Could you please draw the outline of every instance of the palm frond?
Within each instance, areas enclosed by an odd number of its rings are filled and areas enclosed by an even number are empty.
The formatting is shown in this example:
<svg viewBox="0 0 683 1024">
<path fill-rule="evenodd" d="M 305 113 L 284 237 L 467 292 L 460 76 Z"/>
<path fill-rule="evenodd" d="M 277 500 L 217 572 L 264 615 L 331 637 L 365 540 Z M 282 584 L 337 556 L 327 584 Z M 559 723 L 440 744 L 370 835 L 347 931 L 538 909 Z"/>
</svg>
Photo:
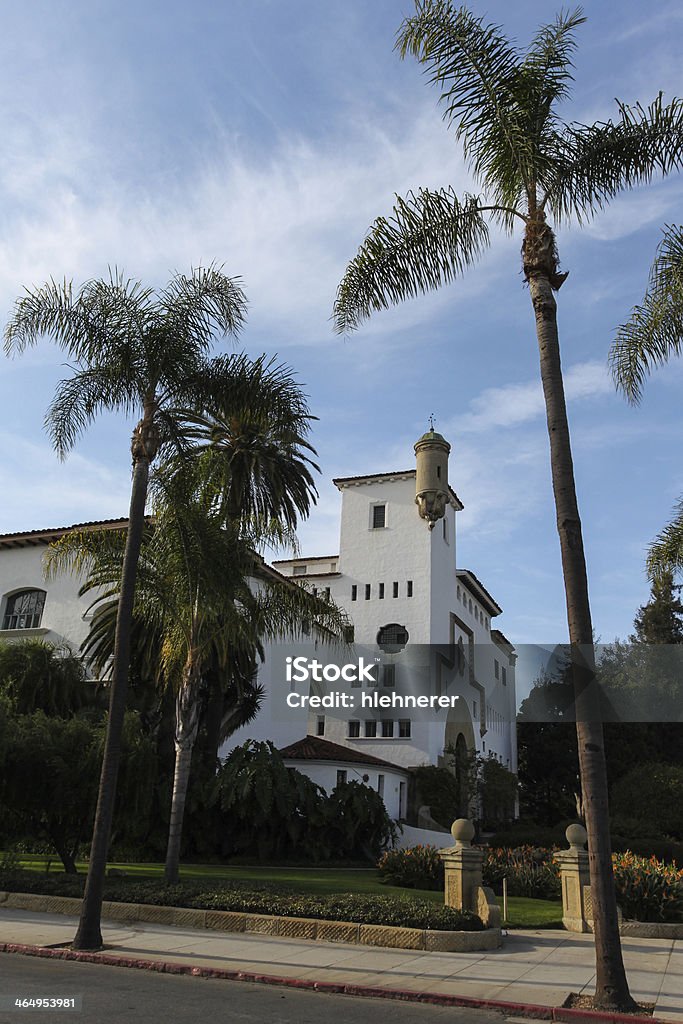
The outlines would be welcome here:
<svg viewBox="0 0 683 1024">
<path fill-rule="evenodd" d="M 502 34 L 498 26 L 484 24 L 484 19 L 475 17 L 465 8 L 456 8 L 446 0 L 418 0 L 415 15 L 406 18 L 399 32 L 396 45 L 403 58 L 409 53 L 426 66 L 430 81 L 443 89 L 440 99 L 445 106 L 445 117 L 462 140 L 465 154 L 473 171 L 491 193 L 497 204 L 515 206 L 523 192 L 528 193 L 532 186 L 530 173 L 532 151 L 516 89 L 520 71 L 520 59 L 517 51 Z"/>
<path fill-rule="evenodd" d="M 672 357 L 683 353 L 683 228 L 671 224 L 666 229 L 650 273 L 649 286 L 642 303 L 634 308 L 628 322 L 619 328 L 609 358 L 615 384 L 632 404 L 638 404 L 642 396 L 642 390 L 646 378 L 654 367 L 664 364 Z"/>
<path fill-rule="evenodd" d="M 559 140 L 554 178 L 543 199 L 559 222 L 575 218 L 579 223 L 590 218 L 618 193 L 649 182 L 656 173 L 666 174 L 683 166 L 683 100 L 675 98 L 665 106 L 661 92 L 649 106 L 619 104 L 620 119 L 590 125 L 574 124 L 567 126 Z"/>
<path fill-rule="evenodd" d="M 534 155 L 533 177 L 538 186 L 543 189 L 547 187 L 556 155 L 558 118 L 554 109 L 557 104 L 568 97 L 573 83 L 573 56 L 576 48 L 575 29 L 586 21 L 579 6 L 574 12 L 561 12 L 552 24 L 541 27 L 528 49 L 520 70 L 516 87 L 517 100 L 520 110 L 524 112 L 526 128 L 533 145 Z"/>
<path fill-rule="evenodd" d="M 377 218 L 355 258 L 349 264 L 338 288 L 333 314 L 335 331 L 344 333 L 354 330 L 374 311 L 385 309 L 398 302 L 436 288 L 452 280 L 477 259 L 489 241 L 488 227 L 482 213 L 483 207 L 478 197 L 465 195 L 461 203 L 451 188 L 438 191 L 420 190 L 417 194 L 410 192 L 406 200 L 398 197 L 391 218 Z"/>
<path fill-rule="evenodd" d="M 45 427 L 60 458 L 64 458 L 73 447 L 77 440 L 102 410 L 120 411 L 129 416 L 138 409 L 141 400 L 138 381 L 117 367 L 104 364 L 74 371 L 73 377 L 60 381 L 45 417 Z"/>
<path fill-rule="evenodd" d="M 99 566 L 106 566 L 105 574 L 94 583 L 96 587 L 109 585 L 113 582 L 110 566 L 119 565 L 119 578 L 126 538 L 126 526 L 119 528 L 95 528 L 70 531 L 48 546 L 43 558 L 43 569 L 46 580 L 54 580 L 59 574 L 68 573 L 88 579 L 97 572 Z M 86 583 L 79 591 L 81 595 L 93 588 Z"/>
<path fill-rule="evenodd" d="M 537 111 L 539 120 L 547 117 L 554 103 L 567 98 L 573 79 L 573 68 L 572 57 L 577 45 L 573 31 L 586 23 L 583 8 L 579 7 L 572 11 L 560 11 L 552 25 L 543 25 L 527 49 L 523 64 L 524 75 L 535 85 L 535 96 L 540 105 Z"/>
<path fill-rule="evenodd" d="M 247 302 L 239 278 L 230 278 L 223 273 L 221 268 L 212 264 L 207 267 L 194 268 L 190 275 L 176 274 L 160 295 L 160 305 L 163 310 L 165 327 L 178 337 L 192 342 L 197 349 L 206 350 L 217 330 L 235 338 L 244 326 L 247 314 Z"/>
<path fill-rule="evenodd" d="M 47 335 L 77 360 L 102 363 L 113 347 L 119 350 L 149 330 L 153 316 L 152 290 L 131 279 L 127 279 L 114 267 L 107 280 L 89 280 L 75 295 L 72 282 L 64 280 L 60 283 L 52 279 L 41 287 L 26 291 L 15 303 L 14 310 L 5 330 L 5 348 L 7 352 L 20 351 L 36 343 L 40 336 Z"/>
<path fill-rule="evenodd" d="M 674 508 L 672 519 L 662 530 L 649 548 L 647 556 L 647 572 L 651 580 L 661 579 L 665 574 L 683 571 L 683 497 Z"/>
</svg>

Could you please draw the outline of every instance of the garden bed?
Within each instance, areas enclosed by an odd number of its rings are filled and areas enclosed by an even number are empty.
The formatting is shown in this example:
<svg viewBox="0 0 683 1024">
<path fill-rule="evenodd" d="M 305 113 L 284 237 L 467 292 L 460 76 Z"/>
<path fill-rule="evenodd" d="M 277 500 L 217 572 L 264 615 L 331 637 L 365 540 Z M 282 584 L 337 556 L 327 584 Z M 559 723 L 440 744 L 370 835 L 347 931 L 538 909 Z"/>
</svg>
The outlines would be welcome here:
<svg viewBox="0 0 683 1024">
<path fill-rule="evenodd" d="M 142 922 L 231 933 L 256 933 L 289 938 L 444 952 L 466 952 L 498 948 L 502 941 L 500 929 L 484 929 L 480 920 L 472 915 L 462 915 L 466 929 L 422 928 L 363 923 L 345 920 L 264 914 L 113 901 L 103 902 L 102 919 L 129 923 Z M 37 893 L 0 892 L 0 906 L 43 913 L 79 914 L 82 900 L 78 897 L 48 896 Z"/>
</svg>

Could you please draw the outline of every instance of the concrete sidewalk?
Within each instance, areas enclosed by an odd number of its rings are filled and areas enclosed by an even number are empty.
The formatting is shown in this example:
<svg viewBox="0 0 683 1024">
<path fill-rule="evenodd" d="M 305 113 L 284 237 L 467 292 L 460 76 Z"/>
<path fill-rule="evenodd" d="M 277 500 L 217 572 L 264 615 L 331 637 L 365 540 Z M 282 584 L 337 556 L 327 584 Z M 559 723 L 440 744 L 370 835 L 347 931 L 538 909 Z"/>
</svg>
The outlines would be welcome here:
<svg viewBox="0 0 683 1024">
<path fill-rule="evenodd" d="M 145 966 L 137 960 L 182 965 L 184 969 L 203 968 L 288 982 L 368 988 L 414 994 L 442 996 L 515 1004 L 509 1011 L 523 1016 L 524 1006 L 560 1007 L 570 992 L 593 994 L 595 976 L 593 937 L 562 931 L 529 930 L 509 932 L 501 949 L 474 953 L 436 953 L 270 937 L 265 935 L 210 932 L 142 923 L 129 926 L 105 921 L 103 925 L 104 953 L 127 962 L 127 966 Z M 683 940 L 622 938 L 622 946 L 632 995 L 639 1001 L 655 1003 L 655 1017 L 683 1023 Z M 66 916 L 0 908 L 0 946 L 52 947 L 69 944 L 75 934 L 77 919 Z M 5 986 L 11 969 L 3 956 L 0 971 Z"/>
</svg>

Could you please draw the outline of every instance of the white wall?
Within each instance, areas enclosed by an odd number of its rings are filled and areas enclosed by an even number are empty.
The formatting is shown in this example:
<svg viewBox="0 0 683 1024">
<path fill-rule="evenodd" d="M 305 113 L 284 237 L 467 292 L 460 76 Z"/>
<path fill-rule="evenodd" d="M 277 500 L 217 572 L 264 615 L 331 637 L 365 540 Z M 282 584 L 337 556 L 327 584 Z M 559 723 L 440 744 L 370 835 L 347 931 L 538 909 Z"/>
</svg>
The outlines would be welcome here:
<svg viewBox="0 0 683 1024">
<path fill-rule="evenodd" d="M 398 819 L 400 812 L 399 804 L 401 783 L 407 784 L 407 776 L 383 767 L 350 763 L 288 759 L 284 764 L 301 772 L 323 787 L 329 795 L 337 784 L 337 772 L 341 770 L 347 773 L 347 782 L 355 781 L 366 785 L 379 792 L 379 777 L 383 776 L 384 782 L 382 796 L 389 816 L 393 819 Z M 368 776 L 367 782 L 363 776 Z"/>
<path fill-rule="evenodd" d="M 78 596 L 80 581 L 71 574 L 61 574 L 47 583 L 44 577 L 42 560 L 47 548 L 43 545 L 16 548 L 0 547 L 0 626 L 4 619 L 7 597 L 18 590 L 35 589 L 47 591 L 40 629 L 27 630 L 0 630 L 0 638 L 7 639 L 29 636 L 37 636 L 58 644 L 67 642 L 76 649 L 88 634 L 90 617 L 86 611 L 94 598 L 93 593 L 83 597 Z"/>
</svg>

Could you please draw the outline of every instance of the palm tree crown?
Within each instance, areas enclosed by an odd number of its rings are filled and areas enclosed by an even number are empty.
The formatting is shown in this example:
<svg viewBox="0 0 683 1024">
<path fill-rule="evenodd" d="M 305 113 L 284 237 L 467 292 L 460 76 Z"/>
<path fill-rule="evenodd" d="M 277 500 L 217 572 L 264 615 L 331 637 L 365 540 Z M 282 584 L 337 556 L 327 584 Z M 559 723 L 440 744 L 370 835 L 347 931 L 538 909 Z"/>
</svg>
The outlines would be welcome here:
<svg viewBox="0 0 683 1024">
<path fill-rule="evenodd" d="M 458 197 L 451 188 L 410 192 L 406 198 L 398 197 L 390 218 L 378 217 L 338 288 L 333 320 L 339 333 L 353 330 L 374 311 L 449 282 L 477 260 L 490 241 L 488 218 L 508 232 L 519 221 L 525 230 L 523 257 L 525 275 L 542 272 L 556 290 L 563 281 L 552 231 L 545 221 L 580 223 L 590 218 L 619 192 L 650 180 L 655 172 L 666 174 L 683 161 L 683 102 L 676 100 L 665 106 L 661 93 L 649 106 L 618 104 L 618 118 L 589 125 L 561 122 L 555 107 L 571 94 L 574 30 L 585 21 L 580 8 L 541 28 L 525 52 L 512 45 L 497 28 L 443 0 L 417 1 L 415 15 L 404 20 L 396 45 L 402 57 L 411 54 L 423 64 L 431 82 L 440 89 L 445 119 L 462 143 L 466 162 L 485 194 Z"/>
</svg>

